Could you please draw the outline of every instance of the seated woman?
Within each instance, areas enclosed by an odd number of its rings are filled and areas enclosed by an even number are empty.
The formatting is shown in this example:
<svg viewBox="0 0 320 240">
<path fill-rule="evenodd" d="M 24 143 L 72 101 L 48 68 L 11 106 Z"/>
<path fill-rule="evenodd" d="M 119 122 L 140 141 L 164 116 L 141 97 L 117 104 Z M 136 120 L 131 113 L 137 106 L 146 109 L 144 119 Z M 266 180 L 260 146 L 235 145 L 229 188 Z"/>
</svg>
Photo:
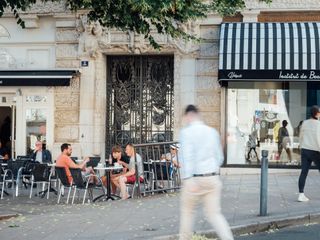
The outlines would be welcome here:
<svg viewBox="0 0 320 240">
<path fill-rule="evenodd" d="M 179 146 L 177 145 L 170 145 L 170 152 L 162 156 L 162 159 L 164 159 L 168 161 L 172 161 L 173 166 L 178 167 L 180 167 L 178 160 L 178 152 Z"/>
<path fill-rule="evenodd" d="M 157 179 L 160 180 L 165 180 L 170 179 L 174 168 L 180 168 L 180 165 L 178 161 L 178 149 L 179 149 L 178 145 L 170 145 L 170 152 L 165 154 L 161 156 L 161 160 L 165 160 L 169 163 L 170 161 L 170 165 L 166 164 L 161 164 L 162 168 L 161 170 L 160 167 L 157 166 L 156 172 L 157 174 Z M 167 170 L 168 168 L 169 172 L 168 174 Z"/>
<path fill-rule="evenodd" d="M 116 190 L 116 186 L 114 183 L 114 179 L 119 176 L 127 172 L 127 168 L 130 160 L 125 154 L 123 154 L 122 148 L 119 146 L 117 145 L 112 147 L 112 157 L 110 156 L 109 164 L 115 165 L 113 164 L 117 163 L 123 166 L 123 169 L 121 170 L 116 170 L 111 173 L 111 190 L 112 194 L 115 194 Z M 101 179 L 106 187 L 107 183 L 108 184 L 105 177 Z"/>
</svg>

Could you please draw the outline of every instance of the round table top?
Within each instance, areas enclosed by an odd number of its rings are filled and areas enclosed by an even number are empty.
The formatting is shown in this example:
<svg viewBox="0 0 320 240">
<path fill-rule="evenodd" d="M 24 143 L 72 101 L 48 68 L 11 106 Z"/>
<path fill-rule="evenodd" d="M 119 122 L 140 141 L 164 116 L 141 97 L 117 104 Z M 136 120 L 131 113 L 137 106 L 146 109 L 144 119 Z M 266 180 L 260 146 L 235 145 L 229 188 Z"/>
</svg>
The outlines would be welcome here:
<svg viewBox="0 0 320 240">
<path fill-rule="evenodd" d="M 121 165 L 119 166 L 99 166 L 93 168 L 96 170 L 119 170 L 123 169 L 123 166 Z"/>
</svg>

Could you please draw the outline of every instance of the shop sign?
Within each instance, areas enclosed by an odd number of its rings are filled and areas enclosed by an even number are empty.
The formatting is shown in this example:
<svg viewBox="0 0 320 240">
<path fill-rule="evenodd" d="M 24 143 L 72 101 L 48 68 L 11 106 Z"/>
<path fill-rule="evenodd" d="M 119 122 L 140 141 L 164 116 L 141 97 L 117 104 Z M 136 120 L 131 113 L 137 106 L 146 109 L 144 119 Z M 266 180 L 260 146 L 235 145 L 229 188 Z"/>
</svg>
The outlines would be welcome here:
<svg viewBox="0 0 320 240">
<path fill-rule="evenodd" d="M 320 70 L 219 70 L 219 81 L 232 81 L 249 80 L 253 80 L 257 81 L 262 80 L 289 81 L 320 81 Z"/>
</svg>

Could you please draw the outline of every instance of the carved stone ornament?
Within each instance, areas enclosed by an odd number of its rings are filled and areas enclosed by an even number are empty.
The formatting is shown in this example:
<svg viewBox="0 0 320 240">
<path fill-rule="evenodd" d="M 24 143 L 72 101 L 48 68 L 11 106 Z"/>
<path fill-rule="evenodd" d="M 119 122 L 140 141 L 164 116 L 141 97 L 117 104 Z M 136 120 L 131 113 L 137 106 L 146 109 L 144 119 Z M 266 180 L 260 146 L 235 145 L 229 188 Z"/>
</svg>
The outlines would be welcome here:
<svg viewBox="0 0 320 240">
<path fill-rule="evenodd" d="M 76 42 L 79 38 L 80 33 L 76 31 L 72 29 L 73 30 L 66 29 L 68 30 L 62 29 L 57 29 L 56 36 L 57 43 L 58 42 Z"/>
<path fill-rule="evenodd" d="M 246 6 L 246 8 L 251 9 L 263 9 L 268 8 L 269 10 L 276 9 L 276 10 L 283 9 L 294 9 L 305 10 L 303 9 L 315 10 L 320 9 L 319 2 L 318 0 L 273 0 L 271 4 L 269 5 L 265 3 L 258 0 L 245 0 Z"/>
<path fill-rule="evenodd" d="M 78 25 L 78 29 L 81 33 L 80 34 L 78 50 L 78 53 L 79 57 L 88 57 L 92 59 L 96 59 L 99 48 L 98 39 L 102 34 L 103 31 L 102 28 L 98 22 L 93 23 L 88 21 L 86 16 L 82 16 L 81 19 L 81 23 L 82 24 Z"/>
<path fill-rule="evenodd" d="M 7 52 L 4 48 L 0 48 L 0 69 L 3 68 L 16 68 L 17 66 L 15 58 Z"/>
<path fill-rule="evenodd" d="M 0 39 L 3 38 L 10 38 L 10 35 L 8 31 L 4 26 L 0 25 Z"/>
<path fill-rule="evenodd" d="M 48 1 L 48 2 L 37 1 L 35 4 L 33 4 L 28 12 L 41 13 L 50 13 L 55 12 L 53 13 L 62 12 L 70 12 L 70 10 L 68 9 L 66 4 L 65 1 L 60 1 L 52 2 Z"/>
<path fill-rule="evenodd" d="M 77 22 L 77 29 L 80 33 L 78 52 L 79 57 L 88 57 L 96 60 L 98 52 L 109 53 L 130 53 L 137 54 L 154 53 L 158 50 L 154 49 L 144 37 L 143 35 L 132 32 L 131 31 L 127 32 L 118 31 L 113 29 L 102 28 L 99 23 L 90 23 L 84 14 Z M 200 49 L 199 44 L 192 41 L 188 41 L 180 39 L 173 39 L 172 37 L 155 33 L 155 36 L 162 48 L 160 52 L 172 52 L 178 49 L 178 53 L 185 54 L 196 54 Z M 199 26 L 195 23 L 189 23 L 181 26 L 181 28 L 188 33 L 196 36 L 200 36 L 200 31 Z"/>
<path fill-rule="evenodd" d="M 197 54 L 198 53 L 200 49 L 200 45 L 195 43 L 192 41 L 191 40 L 189 41 L 181 39 L 173 39 L 173 38 L 169 36 L 168 39 L 168 43 L 175 49 L 179 50 L 179 52 L 185 55 L 193 54 Z"/>
</svg>

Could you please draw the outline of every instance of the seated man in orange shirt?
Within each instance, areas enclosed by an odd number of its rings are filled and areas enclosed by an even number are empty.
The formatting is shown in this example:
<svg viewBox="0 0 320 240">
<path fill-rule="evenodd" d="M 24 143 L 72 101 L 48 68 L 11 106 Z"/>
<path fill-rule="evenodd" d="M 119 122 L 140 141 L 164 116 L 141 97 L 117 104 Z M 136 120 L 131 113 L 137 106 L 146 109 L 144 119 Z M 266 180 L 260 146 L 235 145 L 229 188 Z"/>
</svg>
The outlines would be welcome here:
<svg viewBox="0 0 320 240">
<path fill-rule="evenodd" d="M 67 177 L 70 184 L 72 181 L 72 177 L 69 168 L 77 168 L 82 169 L 82 170 L 84 173 L 84 175 L 92 173 L 94 174 L 92 168 L 86 168 L 86 164 L 89 160 L 89 158 L 85 158 L 85 159 L 82 163 L 78 164 L 74 163 L 70 157 L 72 153 L 72 149 L 71 144 L 65 143 L 61 145 L 61 154 L 58 158 L 56 162 L 56 166 L 59 167 L 64 167 L 66 172 Z"/>
</svg>

